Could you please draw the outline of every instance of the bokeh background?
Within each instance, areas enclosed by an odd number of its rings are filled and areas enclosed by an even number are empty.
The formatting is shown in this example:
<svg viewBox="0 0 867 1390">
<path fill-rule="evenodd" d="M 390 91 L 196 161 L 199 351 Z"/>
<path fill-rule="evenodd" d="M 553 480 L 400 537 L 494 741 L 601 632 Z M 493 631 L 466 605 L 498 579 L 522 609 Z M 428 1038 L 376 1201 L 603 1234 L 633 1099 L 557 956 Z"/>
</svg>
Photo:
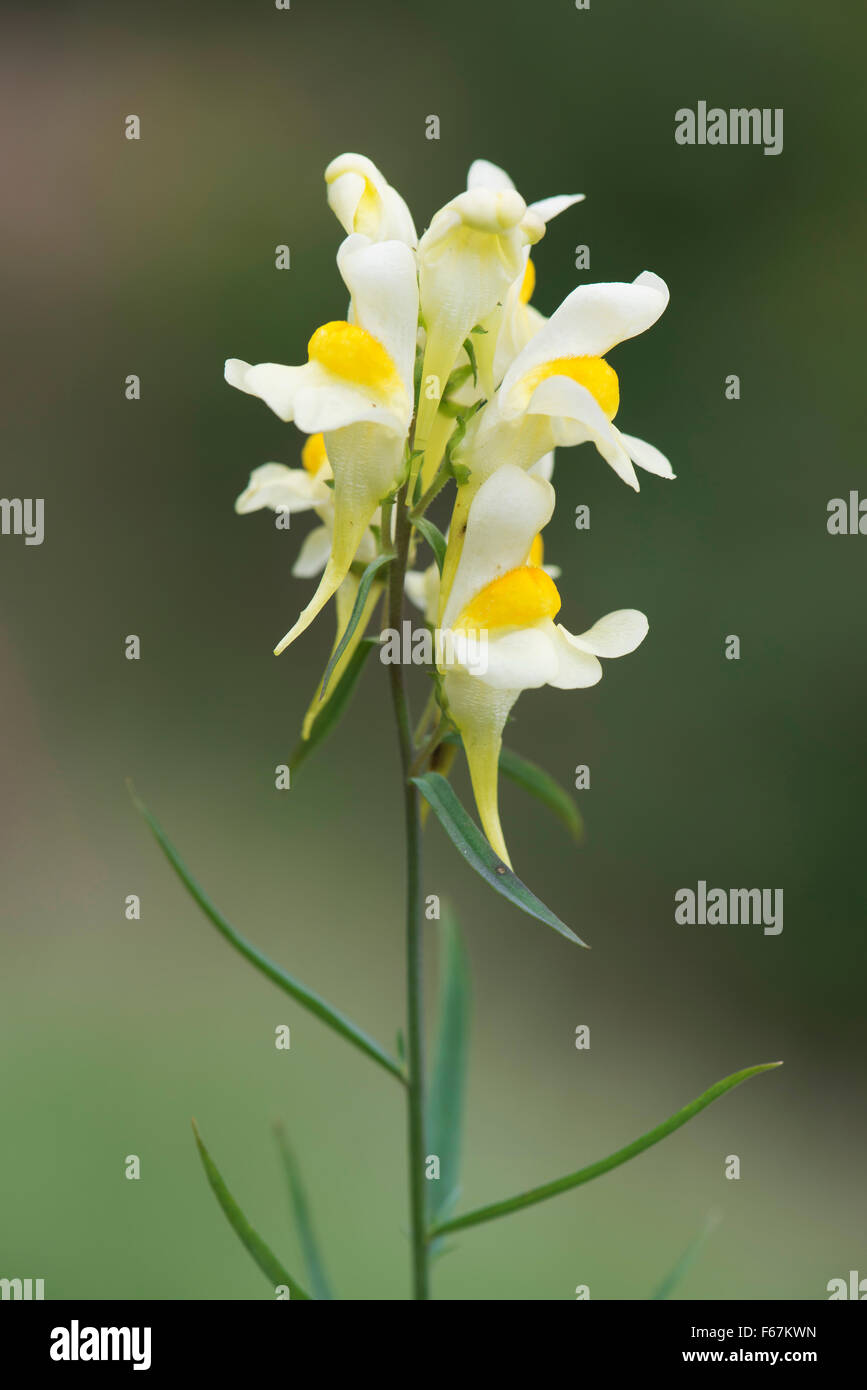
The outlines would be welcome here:
<svg viewBox="0 0 867 1390">
<path fill-rule="evenodd" d="M 256 464 L 299 461 L 297 433 L 221 382 L 224 357 L 300 362 L 312 328 L 345 310 L 333 259 L 342 233 L 324 202 L 323 166 L 346 148 L 368 153 L 409 201 L 420 228 L 462 186 L 472 157 L 503 163 L 527 198 L 584 190 L 588 200 L 555 222 L 537 252 L 537 306 L 549 313 L 576 281 L 574 246 L 591 246 L 590 279 L 627 279 L 650 267 L 671 283 L 671 308 L 650 334 L 616 349 L 624 429 L 656 442 L 675 462 L 675 484 L 648 477 L 635 497 L 589 448 L 560 454 L 548 558 L 563 566 L 564 620 L 574 632 L 621 605 L 644 609 L 651 637 L 589 692 L 529 692 L 520 702 L 510 741 L 567 782 L 576 763 L 590 764 L 586 846 L 577 850 L 544 811 L 507 785 L 503 816 L 518 870 L 594 947 L 584 953 L 490 895 L 431 826 L 425 887 L 452 901 L 465 931 L 476 994 L 462 1201 L 472 1206 L 565 1173 L 628 1142 L 724 1075 L 755 1062 L 786 1059 L 631 1165 L 557 1201 L 463 1234 L 435 1271 L 438 1298 L 569 1299 L 583 1282 L 595 1298 L 647 1298 L 712 1211 L 722 1219 L 678 1297 L 823 1299 L 828 1279 L 867 1266 L 864 1238 L 864 539 L 826 534 L 827 500 L 864 486 L 860 333 L 864 219 L 857 178 L 864 18 L 844 3 L 596 0 L 582 13 L 567 0 L 398 3 L 116 5 L 105 2 L 21 8 L 7 20 L 3 56 L 3 495 L 46 498 L 45 544 L 2 537 L 2 1267 L 0 1275 L 44 1277 L 48 1297 L 268 1299 L 270 1290 L 220 1215 L 193 1150 L 191 1114 L 249 1218 L 294 1269 L 300 1264 L 270 1125 L 282 1117 L 297 1149 L 337 1292 L 347 1299 L 403 1299 L 409 1286 L 401 1090 L 234 955 L 185 896 L 129 804 L 123 778 L 131 776 L 216 902 L 255 942 L 391 1046 L 403 1013 L 402 874 L 397 761 L 382 670 L 369 664 L 349 718 L 283 794 L 273 788 L 331 645 L 327 617 L 279 661 L 269 653 L 311 588 L 288 574 L 307 519 L 280 533 L 265 514 L 237 519 L 231 504 Z M 676 146 L 673 112 L 698 102 L 785 108 L 785 152 Z M 697 883 L 784 888 L 785 929 L 675 927 L 673 894 Z M 124 400 L 126 374 L 141 375 L 142 400 Z M 291 1052 L 273 1048 L 277 1024 L 291 1024 Z M 590 504 L 591 531 L 573 529 L 576 504 Z M 141 922 L 124 920 L 128 893 L 142 896 Z M 141 1156 L 142 1180 L 124 1179 L 125 1155 Z M 291 271 L 273 268 L 277 244 L 291 246 Z M 141 661 L 123 658 L 128 633 L 142 638 Z M 726 1155 L 741 1156 L 741 1180 L 724 1180 Z M 741 376 L 741 401 L 724 399 L 727 374 Z M 127 114 L 141 116 L 141 141 L 123 137 Z M 741 636 L 741 661 L 723 659 L 729 633 Z M 591 1026 L 591 1050 L 574 1050 L 578 1023 Z M 438 143 L 423 136 L 429 113 L 442 120 Z M 431 923 L 427 951 L 434 986 L 437 926 Z"/>
</svg>

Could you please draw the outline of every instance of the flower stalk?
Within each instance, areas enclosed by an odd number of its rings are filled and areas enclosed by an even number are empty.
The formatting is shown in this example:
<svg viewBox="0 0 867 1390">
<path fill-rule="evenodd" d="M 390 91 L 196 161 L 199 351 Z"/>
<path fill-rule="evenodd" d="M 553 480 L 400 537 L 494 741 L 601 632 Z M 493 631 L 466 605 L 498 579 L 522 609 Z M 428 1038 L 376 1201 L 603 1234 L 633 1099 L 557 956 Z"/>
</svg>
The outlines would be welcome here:
<svg viewBox="0 0 867 1390">
<path fill-rule="evenodd" d="M 388 666 L 402 772 L 406 854 L 406 957 L 407 1017 L 406 1040 L 407 1062 L 407 1146 L 413 1286 L 414 1299 L 425 1300 L 429 1298 L 429 1246 L 426 1228 L 425 1177 L 425 1071 L 423 1005 L 422 868 L 419 794 L 411 779 L 415 753 L 403 665 L 393 662 Z M 395 536 L 396 557 L 391 566 L 389 593 L 389 626 L 398 630 L 402 619 L 404 585 L 411 533 L 406 503 L 407 484 L 398 496 Z"/>
</svg>

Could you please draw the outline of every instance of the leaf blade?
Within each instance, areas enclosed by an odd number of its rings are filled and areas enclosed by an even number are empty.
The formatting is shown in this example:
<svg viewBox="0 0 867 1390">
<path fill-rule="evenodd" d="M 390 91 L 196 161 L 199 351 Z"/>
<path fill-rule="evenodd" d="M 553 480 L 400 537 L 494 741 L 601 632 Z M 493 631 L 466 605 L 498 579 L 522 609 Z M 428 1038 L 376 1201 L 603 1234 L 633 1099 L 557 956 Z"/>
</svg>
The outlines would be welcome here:
<svg viewBox="0 0 867 1390">
<path fill-rule="evenodd" d="M 428 1097 L 426 1130 L 428 1149 L 439 1158 L 440 1180 L 428 1184 L 428 1216 L 431 1223 L 447 1215 L 458 1199 L 464 1099 L 469 1048 L 470 982 L 467 960 L 459 928 L 451 912 L 447 910 L 441 921 L 442 951 L 437 1025 Z"/>
<path fill-rule="evenodd" d="M 621 1165 L 661 1140 L 687 1122 L 703 1109 L 731 1089 L 754 1076 L 780 1066 L 780 1061 L 744 1069 L 716 1083 L 700 1096 L 658 1126 L 630 1144 L 599 1161 L 553 1182 L 529 1190 L 512 1198 L 480 1208 L 435 1226 L 430 1234 L 434 1236 L 480 1224 L 542 1201 L 578 1186 Z"/>
<path fill-rule="evenodd" d="M 438 571 L 442 574 L 447 542 L 439 528 L 426 517 L 415 517 L 412 525 L 421 533 L 434 555 Z"/>
<path fill-rule="evenodd" d="M 323 700 L 333 670 L 346 648 L 364 611 L 371 586 L 379 570 L 392 561 L 394 557 L 391 552 L 385 552 L 373 558 L 366 567 L 361 577 L 355 601 L 342 637 L 332 653 L 323 675 L 319 698 Z"/>
<path fill-rule="evenodd" d="M 446 779 L 436 772 L 427 772 L 411 779 L 430 805 L 453 844 L 470 865 L 493 889 L 529 915 L 549 926 L 572 942 L 586 948 L 586 944 L 529 889 L 498 857 L 482 833 L 463 807 Z"/>
<path fill-rule="evenodd" d="M 251 1226 L 227 1187 L 203 1142 L 194 1119 L 192 1125 L 197 1147 L 208 1182 L 231 1226 L 262 1272 L 275 1288 L 280 1285 L 288 1286 L 292 1300 L 309 1300 L 310 1296 L 287 1271 L 265 1242 Z"/>
<path fill-rule="evenodd" d="M 319 1301 L 333 1301 L 333 1295 L 320 1252 L 318 1242 L 313 1227 L 307 1195 L 301 1179 L 299 1166 L 281 1124 L 277 1124 L 274 1128 L 287 1180 L 291 1205 L 313 1298 Z"/>
<path fill-rule="evenodd" d="M 300 1004 L 394 1075 L 405 1084 L 405 1073 L 398 1063 L 373 1039 L 344 1015 L 273 962 L 237 931 L 218 910 L 189 872 L 160 825 L 128 782 L 132 802 L 148 825 L 165 857 L 193 899 L 222 936 L 246 959 Z"/>
</svg>

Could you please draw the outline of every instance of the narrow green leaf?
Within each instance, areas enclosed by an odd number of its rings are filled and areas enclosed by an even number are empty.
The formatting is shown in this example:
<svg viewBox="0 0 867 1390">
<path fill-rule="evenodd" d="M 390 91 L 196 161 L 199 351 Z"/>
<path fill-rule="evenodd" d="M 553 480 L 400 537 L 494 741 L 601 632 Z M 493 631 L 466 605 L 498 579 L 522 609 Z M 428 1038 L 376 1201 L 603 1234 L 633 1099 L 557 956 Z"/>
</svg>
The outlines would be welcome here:
<svg viewBox="0 0 867 1390">
<path fill-rule="evenodd" d="M 293 772 L 328 735 L 340 720 L 348 705 L 364 665 L 372 649 L 378 646 L 377 638 L 366 638 L 361 641 L 349 660 L 329 699 L 319 711 L 314 719 L 307 739 L 300 739 L 289 760 L 290 768 Z"/>
<path fill-rule="evenodd" d="M 529 1190 L 512 1198 L 480 1208 L 435 1226 L 430 1234 L 434 1236 L 480 1224 L 540 1202 L 585 1183 L 623 1164 L 655 1144 L 686 1123 L 707 1106 L 731 1089 L 749 1078 L 782 1065 L 781 1061 L 751 1067 L 738 1072 L 720 1081 L 664 1122 L 629 1145 L 599 1161 L 553 1182 Z"/>
<path fill-rule="evenodd" d="M 133 803 L 148 825 L 164 855 L 194 900 L 223 937 L 243 956 L 272 981 L 321 1020 L 399 1079 L 405 1081 L 404 1069 L 375 1041 L 345 1016 L 274 963 L 241 935 L 221 914 L 189 872 L 159 824 L 128 781 L 128 786 Z"/>
<path fill-rule="evenodd" d="M 454 845 L 475 871 L 492 887 L 516 906 L 536 919 L 552 927 L 563 936 L 582 947 L 586 945 L 566 924 L 547 908 L 496 854 L 485 837 L 468 814 L 445 778 L 434 772 L 428 772 L 412 779 L 430 805 Z"/>
<path fill-rule="evenodd" d="M 440 923 L 441 957 L 438 1016 L 427 1108 L 426 1139 L 428 1150 L 439 1157 L 439 1180 L 427 1183 L 429 1224 L 445 1218 L 455 1205 L 459 1196 L 459 1175 L 464 1101 L 468 1055 L 470 1012 L 470 980 L 466 956 L 457 923 L 450 911 L 446 910 Z"/>
<path fill-rule="evenodd" d="M 545 769 L 511 750 L 502 747 L 499 760 L 499 770 L 507 777 L 546 805 L 564 825 L 577 842 L 582 843 L 584 836 L 584 822 L 575 800 Z M 461 746 L 460 734 L 454 733 L 447 736 L 447 740 L 457 746 Z"/>
<path fill-rule="evenodd" d="M 328 1301 L 334 1299 L 320 1253 L 318 1243 L 313 1228 L 310 1210 L 297 1161 L 287 1139 L 282 1125 L 276 1124 L 275 1132 L 285 1171 L 294 1218 L 302 1249 L 313 1298 L 317 1300 Z"/>
<path fill-rule="evenodd" d="M 347 646 L 364 611 L 371 586 L 378 571 L 391 562 L 394 557 L 389 551 L 375 557 L 366 567 L 361 577 L 357 594 L 346 628 L 340 641 L 331 656 L 324 674 L 319 699 L 323 699 L 333 670 Z"/>
<path fill-rule="evenodd" d="M 420 517 L 413 520 L 414 527 L 419 530 L 430 547 L 436 560 L 438 571 L 442 573 L 447 544 L 446 539 L 436 525 L 426 518 Z"/>
<path fill-rule="evenodd" d="M 292 1300 L 309 1300 L 310 1296 L 292 1277 L 258 1234 L 250 1225 L 237 1203 L 230 1193 L 203 1142 L 194 1119 L 192 1125 L 196 1143 L 208 1181 L 226 1217 L 241 1241 L 274 1289 L 280 1285 L 288 1286 Z"/>
<path fill-rule="evenodd" d="M 721 1219 L 719 1213 L 712 1213 L 708 1218 L 702 1230 L 696 1235 L 683 1252 L 674 1267 L 660 1284 L 652 1296 L 653 1300 L 664 1300 L 669 1298 L 674 1289 L 685 1276 Z"/>
</svg>

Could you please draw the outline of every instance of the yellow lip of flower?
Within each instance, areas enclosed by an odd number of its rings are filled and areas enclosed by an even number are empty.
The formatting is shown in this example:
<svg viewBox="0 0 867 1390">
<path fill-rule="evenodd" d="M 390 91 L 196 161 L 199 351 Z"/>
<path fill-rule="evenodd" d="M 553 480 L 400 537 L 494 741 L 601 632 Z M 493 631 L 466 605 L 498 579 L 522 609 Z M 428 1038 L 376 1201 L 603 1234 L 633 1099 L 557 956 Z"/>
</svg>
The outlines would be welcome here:
<svg viewBox="0 0 867 1390">
<path fill-rule="evenodd" d="M 383 344 L 369 332 L 358 325 L 342 321 L 333 321 L 320 326 L 309 340 L 307 357 L 333 374 L 384 396 L 390 396 L 403 391 L 403 384 L 396 366 Z"/>
<path fill-rule="evenodd" d="M 535 288 L 536 280 L 536 276 L 535 267 L 532 259 L 528 257 L 519 293 L 520 302 L 525 304 L 529 302 L 532 297 Z"/>
<path fill-rule="evenodd" d="M 511 570 L 485 586 L 464 609 L 455 625 L 455 630 L 469 633 L 508 627 L 528 627 L 545 618 L 553 618 L 560 609 L 561 598 L 554 582 L 544 570 L 534 565 L 524 565 Z"/>
<path fill-rule="evenodd" d="M 609 420 L 613 420 L 619 407 L 619 384 L 616 372 L 601 356 L 579 356 L 558 358 L 542 364 L 531 370 L 523 380 L 522 384 L 529 397 L 540 383 L 554 376 L 565 376 L 587 389 L 597 402 Z"/>
<path fill-rule="evenodd" d="M 305 441 L 301 453 L 302 466 L 311 476 L 315 476 L 328 461 L 323 434 L 319 433 L 308 436 Z"/>
<path fill-rule="evenodd" d="M 540 532 L 534 538 L 525 564 L 529 566 L 542 567 L 544 560 L 544 541 Z"/>
</svg>

